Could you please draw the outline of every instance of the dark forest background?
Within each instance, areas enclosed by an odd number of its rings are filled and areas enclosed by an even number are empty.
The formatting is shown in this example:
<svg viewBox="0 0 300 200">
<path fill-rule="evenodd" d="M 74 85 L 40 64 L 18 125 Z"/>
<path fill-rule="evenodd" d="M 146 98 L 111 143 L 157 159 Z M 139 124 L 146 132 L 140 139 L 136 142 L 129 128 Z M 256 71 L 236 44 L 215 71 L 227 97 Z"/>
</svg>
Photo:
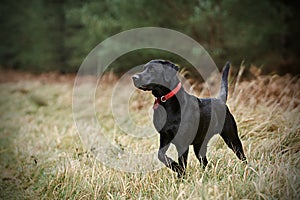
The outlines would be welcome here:
<svg viewBox="0 0 300 200">
<path fill-rule="evenodd" d="M 188 1 L 180 0 L 151 1 L 147 0 L 132 0 L 128 1 L 116 0 L 51 0 L 33 0 L 29 1 L 23 0 L 16 1 L 10 0 L 2 0 L 0 4 L 0 39 L 1 43 L 0 50 L 0 65 L 5 69 L 11 68 L 40 73 L 41 72 L 55 71 L 65 73 L 72 73 L 77 71 L 83 60 L 94 47 L 107 38 L 122 31 L 138 27 L 153 26 L 173 29 L 188 35 L 200 43 L 207 50 L 218 66 L 222 66 L 228 59 L 237 67 L 244 61 L 247 66 L 254 64 L 262 68 L 265 73 L 287 73 L 298 74 L 300 63 L 299 55 L 300 39 L 299 13 L 296 1 L 280 0 L 276 1 L 270 0 L 246 0 L 242 1 L 234 0 L 192 0 Z M 156 50 L 139 50 L 123 56 L 114 62 L 114 72 L 121 72 L 127 70 L 138 63 L 142 63 L 150 59 L 163 57 L 181 64 L 182 60 L 178 60 L 178 56 Z"/>
</svg>

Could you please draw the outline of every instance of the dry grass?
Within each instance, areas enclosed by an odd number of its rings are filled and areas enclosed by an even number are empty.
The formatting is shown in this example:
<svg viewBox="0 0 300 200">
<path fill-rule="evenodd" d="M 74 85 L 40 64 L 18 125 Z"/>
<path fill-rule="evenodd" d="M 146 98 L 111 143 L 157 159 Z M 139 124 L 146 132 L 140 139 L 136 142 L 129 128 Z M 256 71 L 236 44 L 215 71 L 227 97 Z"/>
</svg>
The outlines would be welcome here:
<svg viewBox="0 0 300 200">
<path fill-rule="evenodd" d="M 249 163 L 246 165 L 240 162 L 219 137 L 214 137 L 210 143 L 208 156 L 210 163 L 206 170 L 201 169 L 195 157 L 191 154 L 188 169 L 188 177 L 184 180 L 176 180 L 176 174 L 165 168 L 154 172 L 134 173 L 129 173 L 112 169 L 97 161 L 91 151 L 83 145 L 72 118 L 72 89 L 73 85 L 68 82 L 50 83 L 32 79 L 13 83 L 7 82 L 0 83 L 0 169 L 1 173 L 0 186 L 0 198 L 7 199 L 153 199 L 300 199 L 300 164 L 299 160 L 300 140 L 300 82 L 298 77 L 293 77 L 288 75 L 281 77 L 275 76 L 258 76 L 250 81 L 232 80 L 230 85 L 229 106 L 237 121 L 241 138 Z M 143 148 L 153 150 L 157 150 L 157 136 L 146 140 L 140 140 L 130 139 L 115 125 L 113 117 L 110 113 L 110 106 L 103 101 L 97 100 L 97 105 L 104 108 L 96 114 L 106 126 L 101 130 L 123 151 Z M 149 123 L 148 112 L 153 100 L 150 94 L 134 93 L 131 98 L 129 107 L 133 120 L 143 124 Z M 96 95 L 109 99 L 114 81 L 105 80 L 104 87 Z M 204 89 L 199 92 L 200 96 L 207 94 L 204 86 L 198 87 Z M 139 141 L 142 145 L 136 145 Z"/>
</svg>

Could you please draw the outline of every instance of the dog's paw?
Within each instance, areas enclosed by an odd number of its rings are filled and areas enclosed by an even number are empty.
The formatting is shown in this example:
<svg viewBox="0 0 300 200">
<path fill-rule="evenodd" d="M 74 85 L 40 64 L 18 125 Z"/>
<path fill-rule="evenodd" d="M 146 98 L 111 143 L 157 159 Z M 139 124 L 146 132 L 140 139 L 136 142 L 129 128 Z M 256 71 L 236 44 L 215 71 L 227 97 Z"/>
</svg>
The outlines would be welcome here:
<svg viewBox="0 0 300 200">
<path fill-rule="evenodd" d="M 177 173 L 177 177 L 181 179 L 184 177 L 185 177 L 185 168 L 181 166 L 176 162 L 173 162 L 171 165 L 171 169 L 175 172 Z"/>
<path fill-rule="evenodd" d="M 177 178 L 180 179 L 186 179 L 187 177 L 186 173 L 185 172 L 185 171 L 181 172 L 178 172 L 177 174 Z"/>
</svg>

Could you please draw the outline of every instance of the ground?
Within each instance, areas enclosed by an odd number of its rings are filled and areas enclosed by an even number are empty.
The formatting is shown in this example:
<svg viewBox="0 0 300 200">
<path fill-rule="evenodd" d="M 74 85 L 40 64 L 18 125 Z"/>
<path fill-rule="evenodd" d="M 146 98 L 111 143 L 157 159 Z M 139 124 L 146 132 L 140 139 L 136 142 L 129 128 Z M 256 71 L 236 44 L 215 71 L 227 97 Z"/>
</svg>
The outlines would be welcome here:
<svg viewBox="0 0 300 200">
<path fill-rule="evenodd" d="M 224 143 L 220 137 L 216 136 L 209 144 L 208 159 L 210 163 L 204 171 L 191 152 L 190 156 L 186 178 L 178 181 L 175 174 L 166 168 L 154 171 L 139 173 L 132 173 L 113 169 L 97 160 L 92 150 L 84 145 L 81 136 L 74 123 L 72 112 L 72 96 L 74 76 L 70 75 L 65 76 L 54 73 L 39 75 L 1 70 L 0 89 L 0 199 L 81 199 L 225 199 L 300 199 L 300 99 L 300 79 L 289 75 L 281 76 L 266 76 L 258 75 L 247 81 L 241 81 L 239 76 L 231 75 L 228 104 L 230 109 L 237 121 L 239 133 L 249 164 L 241 163 Z M 150 139 L 129 139 L 115 123 L 109 104 L 114 85 L 119 81 L 111 74 L 106 76 L 101 88 L 96 93 L 96 105 L 103 108 L 100 113 L 96 111 L 98 120 L 103 124 L 102 132 L 113 141 L 113 145 L 118 148 L 120 152 L 133 151 L 137 148 L 143 147 L 155 151 L 158 146 L 158 135 L 154 134 Z M 148 113 L 153 103 L 153 97 L 149 94 L 135 91 L 131 98 L 129 109 L 134 121 L 141 124 L 151 123 Z M 204 85 L 197 85 L 199 97 L 208 96 Z M 104 101 L 97 100 L 98 96 L 105 96 Z M 85 83 L 81 83 L 81 87 L 85 88 Z"/>
</svg>

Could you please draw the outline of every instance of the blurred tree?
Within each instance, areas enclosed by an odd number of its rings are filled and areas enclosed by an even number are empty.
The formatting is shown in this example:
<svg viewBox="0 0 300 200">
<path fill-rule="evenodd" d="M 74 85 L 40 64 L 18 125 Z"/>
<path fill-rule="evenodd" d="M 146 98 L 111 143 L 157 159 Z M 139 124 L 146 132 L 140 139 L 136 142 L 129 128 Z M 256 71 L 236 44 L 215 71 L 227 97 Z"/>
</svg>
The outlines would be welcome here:
<svg viewBox="0 0 300 200">
<path fill-rule="evenodd" d="M 28 69 L 35 72 L 40 72 L 54 70 L 59 71 L 61 66 L 64 66 L 66 58 L 66 52 L 64 48 L 64 20 L 63 1 L 58 0 L 54 1 L 39 1 L 41 0 L 25 1 L 22 0 L 17 2 L 13 1 L 7 1 L 2 8 L 4 12 L 1 12 L 1 20 L 0 25 L 6 27 L 4 28 L 0 37 L 5 44 L 1 45 L 0 54 L 1 64 L 14 66 L 14 67 L 22 69 Z"/>
<path fill-rule="evenodd" d="M 239 65 L 243 60 L 259 65 L 265 65 L 268 71 L 273 70 L 269 66 L 286 66 L 278 69 L 298 73 L 299 57 L 299 29 L 298 22 L 299 16 L 295 2 L 284 0 L 277 1 L 267 0 L 263 1 L 211 0 L 193 0 L 189 1 L 179 0 L 173 1 L 169 0 L 163 1 L 135 0 L 128 1 L 114 0 L 55 0 L 51 1 L 43 0 L 35 0 L 29 1 L 21 0 L 17 2 L 4 0 L 0 4 L 0 24 L 1 28 L 0 39 L 2 43 L 0 47 L 0 64 L 4 66 L 12 66 L 17 68 L 40 72 L 52 70 L 63 72 L 75 72 L 89 52 L 102 41 L 109 37 L 122 31 L 137 27 L 152 26 L 168 28 L 182 32 L 192 37 L 205 47 L 216 62 L 218 66 L 222 66 L 226 60 L 231 60 L 235 65 Z M 129 53 L 118 59 L 113 64 L 115 72 L 123 71 L 133 66 L 154 58 L 167 58 L 173 60 L 179 64 L 186 64 L 182 59 L 175 55 L 157 50 L 142 50 Z M 124 56 L 129 56 L 127 60 Z"/>
<path fill-rule="evenodd" d="M 235 64 L 240 64 L 245 59 L 249 62 L 255 63 L 259 65 L 266 64 L 273 65 L 280 62 L 282 49 L 281 39 L 287 24 L 284 23 L 283 13 L 285 12 L 285 8 L 283 4 L 269 0 L 261 1 L 255 1 L 247 0 L 243 1 L 231 0 L 226 0 L 222 1 L 216 0 L 203 0 L 195 7 L 195 11 L 190 20 L 191 24 L 190 29 L 190 34 L 195 36 L 198 41 L 203 44 L 210 52 L 212 56 L 219 65 L 226 59 L 232 60 Z"/>
<path fill-rule="evenodd" d="M 18 2 L 6 0 L 3 0 L 0 5 L 0 27 L 1 25 L 0 39 L 1 43 L 0 48 L 0 54 L 1 64 L 12 66 L 18 66 L 19 63 L 16 57 L 21 51 L 19 43 L 22 39 L 20 37 L 20 33 L 22 29 L 22 25 L 26 22 L 24 16 L 26 14 L 26 10 L 29 6 L 25 2 L 24 0 L 21 0 Z M 19 13 L 14 16 L 10 13 Z"/>
</svg>

